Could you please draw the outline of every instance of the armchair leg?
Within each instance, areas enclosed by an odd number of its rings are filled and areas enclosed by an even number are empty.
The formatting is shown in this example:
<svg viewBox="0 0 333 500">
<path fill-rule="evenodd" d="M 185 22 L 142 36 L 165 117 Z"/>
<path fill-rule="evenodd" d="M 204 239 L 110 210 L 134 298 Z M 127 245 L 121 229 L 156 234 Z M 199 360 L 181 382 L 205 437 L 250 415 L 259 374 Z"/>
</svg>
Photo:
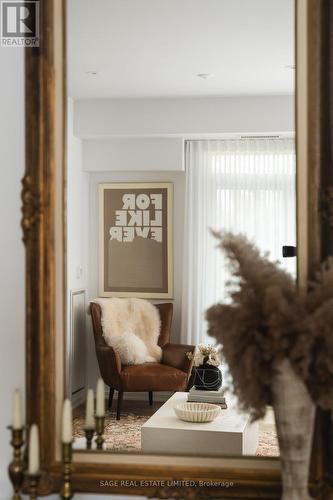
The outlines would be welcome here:
<svg viewBox="0 0 333 500">
<path fill-rule="evenodd" d="M 108 409 L 111 410 L 112 406 L 113 397 L 114 393 L 114 389 L 110 387 L 109 395 L 108 404 Z"/>
<path fill-rule="evenodd" d="M 153 404 L 153 392 L 151 391 L 149 391 L 149 405 L 152 406 Z"/>
<path fill-rule="evenodd" d="M 121 409 L 123 398 L 123 391 L 118 391 L 117 409 L 117 413 L 116 418 L 118 420 L 120 420 Z"/>
</svg>

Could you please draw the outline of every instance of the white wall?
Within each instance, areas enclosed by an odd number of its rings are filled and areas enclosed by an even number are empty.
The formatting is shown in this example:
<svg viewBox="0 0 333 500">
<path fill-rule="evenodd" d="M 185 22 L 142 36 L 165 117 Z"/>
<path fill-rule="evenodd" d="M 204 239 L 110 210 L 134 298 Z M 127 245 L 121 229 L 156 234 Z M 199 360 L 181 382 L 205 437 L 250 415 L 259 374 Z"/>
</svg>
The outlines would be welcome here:
<svg viewBox="0 0 333 500">
<path fill-rule="evenodd" d="M 243 134 L 274 133 L 291 133 L 294 129 L 293 96 L 259 96 L 255 97 L 192 98 L 81 100 L 75 102 L 74 134 L 83 139 L 83 170 L 90 171 L 179 171 L 184 170 L 183 145 L 184 139 L 194 137 L 239 136 Z"/>
<path fill-rule="evenodd" d="M 184 169 L 183 155 L 184 145 L 182 138 L 141 138 L 122 138 L 120 139 L 99 139 L 83 140 L 83 169 L 86 171 L 180 171 Z"/>
<path fill-rule="evenodd" d="M 0 498 L 4 500 L 10 498 L 10 485 L 7 479 L 7 468 L 10 458 L 9 433 L 6 427 L 10 422 L 11 414 L 11 394 L 15 387 L 24 388 L 24 289 L 24 250 L 20 225 L 21 209 L 20 193 L 21 189 L 21 181 L 24 171 L 24 136 L 23 51 L 19 49 L 12 49 L 0 48 L 1 85 L 0 100 L 0 147 L 1 169 L 0 196 L 0 211 L 2 215 L 0 254 L 0 326 L 0 363 L 2 375 L 0 385 L 0 399 L 1 403 L 0 420 Z"/>
<path fill-rule="evenodd" d="M 67 352 L 68 357 L 67 372 L 66 376 L 67 380 L 68 395 L 73 388 L 72 382 L 78 380 L 83 384 L 87 381 L 87 377 L 73 373 L 75 366 L 72 361 L 73 357 L 77 358 L 86 359 L 87 331 L 79 331 L 79 343 L 71 330 L 71 293 L 81 289 L 87 290 L 88 284 L 88 273 L 89 229 L 88 225 L 89 217 L 89 205 L 87 201 L 89 197 L 89 175 L 82 170 L 82 141 L 73 134 L 73 100 L 68 98 L 67 109 L 67 345 L 71 349 Z M 75 404 L 81 403 L 86 395 L 84 389 L 75 394 Z"/>
<path fill-rule="evenodd" d="M 130 99 L 101 99 L 79 100 L 75 101 L 74 126 L 74 134 L 81 138 L 124 137 L 158 137 L 200 135 L 211 135 L 224 133 L 245 134 L 262 132 L 273 133 L 294 130 L 294 101 L 293 96 L 276 95 L 274 96 L 229 97 L 190 98 Z"/>
<path fill-rule="evenodd" d="M 82 164 L 82 141 L 73 135 L 73 103 L 72 99 L 68 99 L 67 118 L 67 217 L 68 225 L 67 246 L 68 284 L 69 290 L 74 290 L 87 287 L 88 242 L 89 238 L 88 230 L 89 208 L 87 201 L 89 194 L 89 176 L 83 171 Z"/>
</svg>

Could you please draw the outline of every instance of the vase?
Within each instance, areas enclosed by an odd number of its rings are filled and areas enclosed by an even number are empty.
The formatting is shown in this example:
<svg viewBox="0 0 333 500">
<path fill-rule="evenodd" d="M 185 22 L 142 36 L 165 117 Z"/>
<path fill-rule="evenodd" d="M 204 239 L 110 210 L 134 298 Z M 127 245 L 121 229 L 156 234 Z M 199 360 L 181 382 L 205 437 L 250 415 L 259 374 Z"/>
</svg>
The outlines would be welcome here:
<svg viewBox="0 0 333 500">
<path fill-rule="evenodd" d="M 221 387 L 222 383 L 222 374 L 219 368 L 216 366 L 211 365 L 207 363 L 203 363 L 203 364 L 195 368 L 194 381 L 193 385 L 194 385 L 196 389 L 201 390 L 206 390 L 208 391 L 213 390 L 217 390 Z"/>
<path fill-rule="evenodd" d="M 279 445 L 283 491 L 282 500 L 308 500 L 312 499 L 308 491 L 308 479 L 314 423 L 315 407 L 304 384 L 291 367 L 289 360 L 285 359 L 277 366 L 277 372 L 273 379 L 272 387 L 273 403 Z"/>
</svg>

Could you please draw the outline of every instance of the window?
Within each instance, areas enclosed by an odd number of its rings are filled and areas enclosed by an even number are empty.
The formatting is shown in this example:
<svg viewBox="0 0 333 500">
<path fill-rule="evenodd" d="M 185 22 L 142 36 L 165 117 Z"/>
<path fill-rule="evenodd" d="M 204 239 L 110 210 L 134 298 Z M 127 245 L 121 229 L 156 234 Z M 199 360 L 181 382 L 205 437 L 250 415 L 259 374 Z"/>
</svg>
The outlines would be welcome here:
<svg viewBox="0 0 333 500">
<path fill-rule="evenodd" d="M 282 259 L 282 245 L 295 245 L 296 236 L 295 189 L 295 156 L 294 141 L 290 139 L 249 139 L 239 140 L 186 141 L 186 199 L 183 290 L 182 313 L 182 340 L 193 343 L 207 342 L 204 312 L 210 305 L 226 298 L 225 284 L 230 276 L 221 252 L 216 249 L 216 243 L 209 229 L 231 231 L 235 233 L 244 233 L 257 244 L 261 250 L 269 252 L 271 260 L 278 260 L 292 275 L 296 276 L 296 259 Z"/>
</svg>

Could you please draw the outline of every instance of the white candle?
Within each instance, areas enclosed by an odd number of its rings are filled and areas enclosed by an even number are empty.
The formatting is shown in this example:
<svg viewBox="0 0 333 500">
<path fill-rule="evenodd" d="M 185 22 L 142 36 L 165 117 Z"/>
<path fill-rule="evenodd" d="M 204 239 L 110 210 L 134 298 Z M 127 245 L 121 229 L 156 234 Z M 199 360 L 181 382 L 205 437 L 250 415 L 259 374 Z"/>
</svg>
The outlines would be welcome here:
<svg viewBox="0 0 333 500">
<path fill-rule="evenodd" d="M 40 463 L 39 460 L 39 441 L 38 428 L 36 424 L 32 424 L 30 428 L 29 437 L 29 448 L 28 473 L 33 475 L 39 472 Z"/>
<path fill-rule="evenodd" d="M 94 393 L 92 389 L 88 389 L 87 393 L 86 406 L 86 412 L 85 427 L 86 429 L 90 429 L 95 427 L 94 412 Z"/>
<path fill-rule="evenodd" d="M 105 401 L 104 384 L 103 380 L 100 378 L 97 383 L 96 398 L 96 416 L 101 417 L 105 415 Z"/>
<path fill-rule="evenodd" d="M 12 418 L 12 428 L 16 430 L 21 429 L 23 425 L 22 410 L 22 404 L 21 391 L 18 389 L 16 389 L 13 394 Z"/>
<path fill-rule="evenodd" d="M 73 438 L 72 429 L 72 411 L 71 402 L 68 398 L 64 402 L 63 408 L 62 429 L 62 442 L 65 443 L 71 443 Z"/>
</svg>

